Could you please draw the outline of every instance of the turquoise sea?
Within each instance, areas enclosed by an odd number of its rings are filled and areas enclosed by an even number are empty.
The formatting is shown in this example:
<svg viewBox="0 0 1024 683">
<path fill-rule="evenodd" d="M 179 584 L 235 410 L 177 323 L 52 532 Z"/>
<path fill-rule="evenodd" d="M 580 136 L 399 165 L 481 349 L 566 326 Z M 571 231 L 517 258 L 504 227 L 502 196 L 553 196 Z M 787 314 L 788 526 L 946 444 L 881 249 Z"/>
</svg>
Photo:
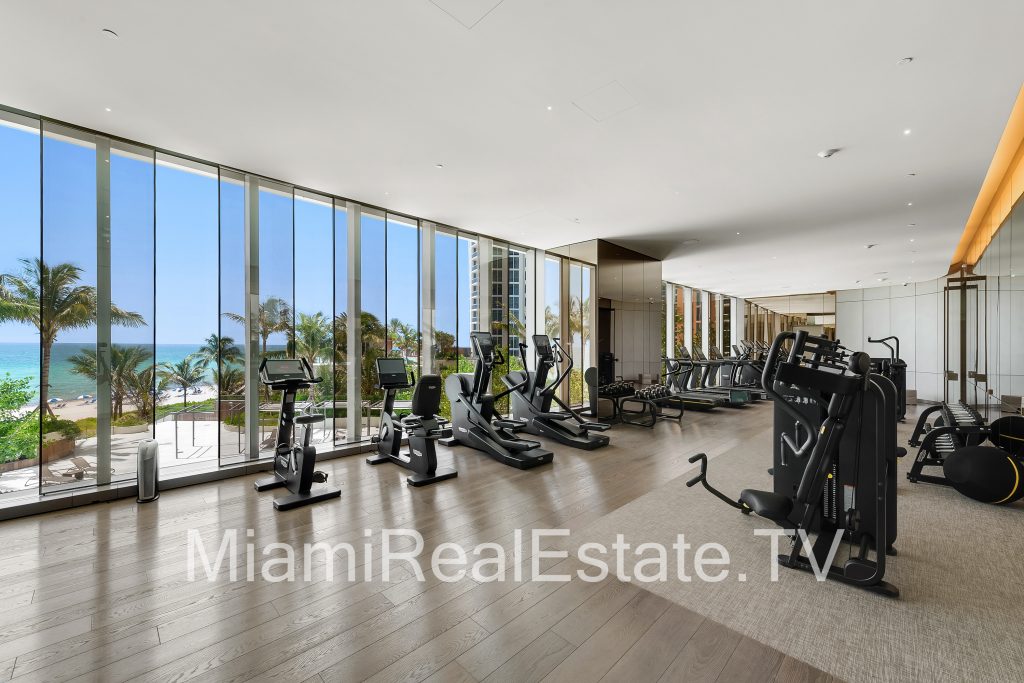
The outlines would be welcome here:
<svg viewBox="0 0 1024 683">
<path fill-rule="evenodd" d="M 87 348 L 95 348 L 83 343 L 56 343 L 53 348 L 50 374 L 50 387 L 49 396 L 70 400 L 84 394 L 96 395 L 95 383 L 88 379 L 72 372 L 69 358 Z M 14 378 L 28 378 L 32 380 L 33 389 L 37 390 L 40 360 L 39 349 L 37 344 L 0 343 L 0 377 L 7 373 Z M 174 363 L 199 350 L 202 344 L 157 344 L 156 349 L 156 363 Z M 212 383 L 212 370 L 208 375 L 207 381 Z M 33 397 L 34 402 L 37 398 L 37 392 Z"/>
</svg>

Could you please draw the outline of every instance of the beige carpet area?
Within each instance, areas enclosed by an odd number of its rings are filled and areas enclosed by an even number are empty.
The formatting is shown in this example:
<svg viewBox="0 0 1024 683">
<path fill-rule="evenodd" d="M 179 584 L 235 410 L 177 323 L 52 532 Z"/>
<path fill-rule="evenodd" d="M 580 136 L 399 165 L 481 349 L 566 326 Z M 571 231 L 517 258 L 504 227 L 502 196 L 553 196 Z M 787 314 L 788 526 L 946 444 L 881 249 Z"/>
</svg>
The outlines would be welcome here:
<svg viewBox="0 0 1024 683">
<path fill-rule="evenodd" d="M 895 600 L 831 581 L 820 583 L 811 574 L 779 567 L 779 582 L 770 582 L 770 539 L 752 535 L 755 528 L 774 528 L 767 520 L 742 515 L 698 487 L 686 488 L 687 475 L 674 479 L 574 535 L 575 544 L 591 541 L 610 545 L 618 532 L 634 545 L 643 542 L 670 544 L 680 532 L 694 548 L 706 542 L 722 543 L 730 552 L 730 576 L 720 583 L 667 581 L 643 584 L 645 588 L 847 681 L 1024 681 L 1024 506 L 998 507 L 976 503 L 945 487 L 909 483 L 904 476 L 913 452 L 899 464 L 897 557 L 890 558 L 886 578 L 900 589 L 902 595 Z M 770 490 L 771 424 L 767 419 L 764 436 L 746 444 L 730 444 L 712 455 L 708 480 L 732 497 L 746 487 Z M 914 418 L 900 428 L 900 444 L 905 446 Z M 677 455 L 690 456 L 684 431 Z M 754 419 L 765 419 L 772 409 L 765 405 Z M 624 563 L 632 576 L 635 560 Z M 686 561 L 687 573 L 693 575 L 692 561 Z M 740 572 L 746 573 L 746 583 L 736 580 Z M 847 556 L 843 545 L 837 558 Z"/>
</svg>

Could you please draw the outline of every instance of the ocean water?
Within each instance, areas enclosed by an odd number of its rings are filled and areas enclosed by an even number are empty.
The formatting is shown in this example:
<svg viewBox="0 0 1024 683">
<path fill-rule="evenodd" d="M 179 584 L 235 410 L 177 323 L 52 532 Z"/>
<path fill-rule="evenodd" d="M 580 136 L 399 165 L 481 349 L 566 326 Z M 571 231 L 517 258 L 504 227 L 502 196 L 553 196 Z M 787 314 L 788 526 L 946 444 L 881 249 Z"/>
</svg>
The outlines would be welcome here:
<svg viewBox="0 0 1024 683">
<path fill-rule="evenodd" d="M 73 373 L 68 359 L 90 346 L 83 343 L 56 343 L 53 348 L 51 360 L 49 396 L 71 401 L 82 394 L 96 395 L 96 384 L 85 377 Z M 14 378 L 29 378 L 32 382 L 33 395 L 31 401 L 37 401 L 40 357 L 40 351 L 37 344 L 0 343 L 0 377 L 8 374 Z M 157 344 L 156 349 L 156 363 L 176 363 L 200 349 L 202 344 Z M 207 374 L 207 382 L 212 382 L 212 369 Z"/>
</svg>

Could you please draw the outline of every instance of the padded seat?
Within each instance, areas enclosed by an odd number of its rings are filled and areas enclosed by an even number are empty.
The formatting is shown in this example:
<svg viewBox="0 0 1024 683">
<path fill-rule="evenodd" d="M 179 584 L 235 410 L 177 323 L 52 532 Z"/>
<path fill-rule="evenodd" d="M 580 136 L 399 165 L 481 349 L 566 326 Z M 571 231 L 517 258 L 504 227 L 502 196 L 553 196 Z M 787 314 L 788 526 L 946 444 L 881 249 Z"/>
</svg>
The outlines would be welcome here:
<svg viewBox="0 0 1024 683">
<path fill-rule="evenodd" d="M 739 500 L 757 515 L 782 524 L 788 523 L 789 516 L 793 509 L 793 500 L 787 496 L 772 492 L 748 489 L 741 491 Z"/>
</svg>

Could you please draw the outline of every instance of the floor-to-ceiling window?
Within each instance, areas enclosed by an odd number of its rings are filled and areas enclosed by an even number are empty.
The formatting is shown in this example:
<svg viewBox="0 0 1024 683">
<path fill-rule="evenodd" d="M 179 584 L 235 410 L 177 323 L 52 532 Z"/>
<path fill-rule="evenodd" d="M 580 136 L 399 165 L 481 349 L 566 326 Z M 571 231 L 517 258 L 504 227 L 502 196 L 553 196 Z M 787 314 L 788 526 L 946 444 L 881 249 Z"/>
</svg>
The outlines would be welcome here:
<svg viewBox="0 0 1024 683">
<path fill-rule="evenodd" d="M 732 337 L 732 301 L 731 297 L 725 296 L 722 300 L 722 350 L 724 355 L 728 356 L 732 355 L 732 344 L 735 343 Z"/>
<path fill-rule="evenodd" d="M 434 247 L 434 279 L 433 362 L 434 372 L 444 378 L 459 371 L 459 349 L 458 339 L 459 299 L 458 254 L 460 242 L 456 231 L 439 227 L 435 230 Z M 441 414 L 450 418 L 450 406 L 446 393 L 442 391 Z"/>
<path fill-rule="evenodd" d="M 348 305 L 350 294 L 349 278 L 350 274 L 349 265 L 350 254 L 349 245 L 349 214 L 347 205 L 339 201 L 334 201 L 334 236 L 333 311 L 332 316 L 334 351 L 334 366 L 333 399 L 331 405 L 330 417 L 334 430 L 334 445 L 342 445 L 348 440 L 349 426 L 348 385 L 349 360 L 348 355 Z"/>
<path fill-rule="evenodd" d="M 692 330 L 691 348 L 695 352 L 699 349 L 704 352 L 702 341 L 703 320 L 702 318 L 701 291 L 696 289 L 691 289 Z"/>
<path fill-rule="evenodd" d="M 42 262 L 29 266 L 23 277 L 41 294 L 38 307 L 41 331 L 40 408 L 43 413 L 41 458 L 38 482 L 43 491 L 95 483 L 101 462 L 100 440 L 109 439 L 109 427 L 99 427 L 99 414 L 110 410 L 109 401 L 99 396 L 97 376 L 84 367 L 80 373 L 73 359 L 110 351 L 98 348 L 96 323 L 98 290 L 97 267 L 97 152 L 94 135 L 47 123 L 43 127 L 42 209 L 43 213 Z"/>
<path fill-rule="evenodd" d="M 245 194 L 244 177 L 240 174 L 222 169 L 219 176 L 219 328 L 215 345 L 218 349 L 217 358 L 209 363 L 215 370 L 214 385 L 218 391 L 217 417 L 220 423 L 220 460 L 223 465 L 244 459 L 247 452 L 245 436 L 246 418 L 244 390 L 249 358 L 244 320 L 246 310 L 245 215 Z"/>
<path fill-rule="evenodd" d="M 510 364 L 495 369 L 495 390 L 502 375 L 520 364 L 515 352 L 536 321 L 534 281 L 532 251 L 452 229 L 437 229 L 434 250 L 435 289 L 430 351 L 422 347 L 421 226 L 417 219 L 363 208 L 359 205 L 134 143 L 3 112 L 0 127 L 0 288 L 0 492 L 55 490 L 134 480 L 137 442 L 153 435 L 160 444 L 161 476 L 169 477 L 266 456 L 275 444 L 279 395 L 249 381 L 261 358 L 288 354 L 308 357 L 325 383 L 298 398 L 302 410 L 321 411 L 327 419 L 315 442 L 334 445 L 365 439 L 375 432 L 380 409 L 373 358 L 387 352 L 404 357 L 413 371 L 426 356 L 443 373 L 472 370 L 468 335 L 475 327 L 494 331 Z M 581 372 L 589 361 L 587 293 L 590 268 L 580 270 L 577 337 L 572 353 Z M 561 336 L 560 314 L 568 311 L 569 301 L 560 301 L 560 261 L 551 259 L 546 317 L 554 319 L 553 336 Z M 353 359 L 347 341 L 352 328 L 359 330 L 360 346 Z M 348 414 L 364 415 L 350 436 Z M 47 416 L 41 437 L 39 400 Z"/>
<path fill-rule="evenodd" d="M 360 439 L 369 438 L 371 434 L 376 433 L 383 394 L 376 386 L 376 358 L 387 355 L 388 334 L 387 327 L 387 280 L 386 221 L 383 212 L 363 208 L 360 217 L 361 303 L 360 321 L 361 355 L 361 404 L 358 408 L 363 418 Z"/>
<path fill-rule="evenodd" d="M 325 417 L 324 423 L 313 425 L 312 443 L 317 445 L 334 440 L 334 335 L 333 314 L 335 302 L 333 287 L 335 212 L 331 198 L 296 189 L 293 201 L 294 223 L 294 332 L 291 338 L 288 351 L 290 356 L 305 358 L 310 362 L 316 376 L 323 380 L 298 397 L 298 407 L 308 413 Z"/>
<path fill-rule="evenodd" d="M 156 156 L 156 266 L 155 270 L 157 391 L 156 436 L 162 451 L 174 455 L 163 460 L 166 465 L 191 466 L 217 459 L 220 440 L 216 403 L 218 395 L 213 377 L 218 365 L 220 320 L 218 299 L 219 207 L 220 191 L 217 168 L 159 152 Z"/>
<path fill-rule="evenodd" d="M 510 350 L 509 345 L 510 335 L 508 301 L 508 246 L 503 243 L 492 242 L 488 261 L 482 261 L 481 268 L 487 268 L 489 292 L 485 300 L 489 309 L 490 330 L 494 338 L 495 346 L 505 358 L 505 363 L 496 363 L 492 370 L 491 383 L 492 393 L 497 394 L 505 389 L 501 378 L 508 373 Z M 508 413 L 509 401 L 507 396 L 495 402 L 495 408 L 500 413 Z"/>
<path fill-rule="evenodd" d="M 0 112 L 0 244 L 0 291 L 4 292 L 0 305 L 0 499 L 10 496 L 37 492 L 39 481 L 39 412 L 33 407 L 39 400 L 40 349 L 39 282 L 41 252 L 40 235 L 40 135 L 38 122 L 17 115 Z M 63 435 L 64 449 L 73 448 L 78 434 Z"/>
<path fill-rule="evenodd" d="M 387 355 L 404 358 L 408 372 L 418 373 L 420 335 L 419 331 L 420 289 L 419 264 L 419 249 L 420 239 L 418 221 L 400 215 L 388 214 L 386 220 L 386 248 L 387 258 L 386 283 Z M 410 400 L 412 391 L 408 390 L 398 394 L 398 400 Z"/>
<path fill-rule="evenodd" d="M 151 437 L 156 416 L 155 390 L 159 386 L 155 349 L 154 271 L 155 239 L 155 157 L 151 150 L 122 143 L 112 143 L 110 151 L 110 282 L 111 300 L 118 310 L 131 312 L 131 318 L 110 327 L 110 385 L 111 407 L 110 464 L 112 479 L 130 479 L 135 475 L 138 441 Z M 97 358 L 93 353 L 74 357 L 76 371 L 95 378 Z"/>
<path fill-rule="evenodd" d="M 294 224 L 295 212 L 293 190 L 288 186 L 261 180 L 258 189 L 259 303 L 254 317 L 259 343 L 254 361 L 259 364 L 264 358 L 285 357 L 288 353 L 294 327 Z M 274 451 L 277 435 L 276 431 L 280 396 L 261 386 L 259 449 L 264 454 Z"/>
<path fill-rule="evenodd" d="M 709 348 L 706 350 L 710 356 L 711 347 L 715 347 L 721 350 L 718 334 L 720 329 L 719 322 L 719 313 L 720 295 L 713 293 L 709 293 L 708 302 L 709 300 L 708 317 L 708 342 Z"/>
<path fill-rule="evenodd" d="M 674 287 L 674 342 L 673 355 L 678 355 L 680 350 L 688 346 L 688 341 L 685 337 L 686 321 L 687 313 L 689 309 L 686 297 L 686 288 L 678 285 Z"/>
</svg>

